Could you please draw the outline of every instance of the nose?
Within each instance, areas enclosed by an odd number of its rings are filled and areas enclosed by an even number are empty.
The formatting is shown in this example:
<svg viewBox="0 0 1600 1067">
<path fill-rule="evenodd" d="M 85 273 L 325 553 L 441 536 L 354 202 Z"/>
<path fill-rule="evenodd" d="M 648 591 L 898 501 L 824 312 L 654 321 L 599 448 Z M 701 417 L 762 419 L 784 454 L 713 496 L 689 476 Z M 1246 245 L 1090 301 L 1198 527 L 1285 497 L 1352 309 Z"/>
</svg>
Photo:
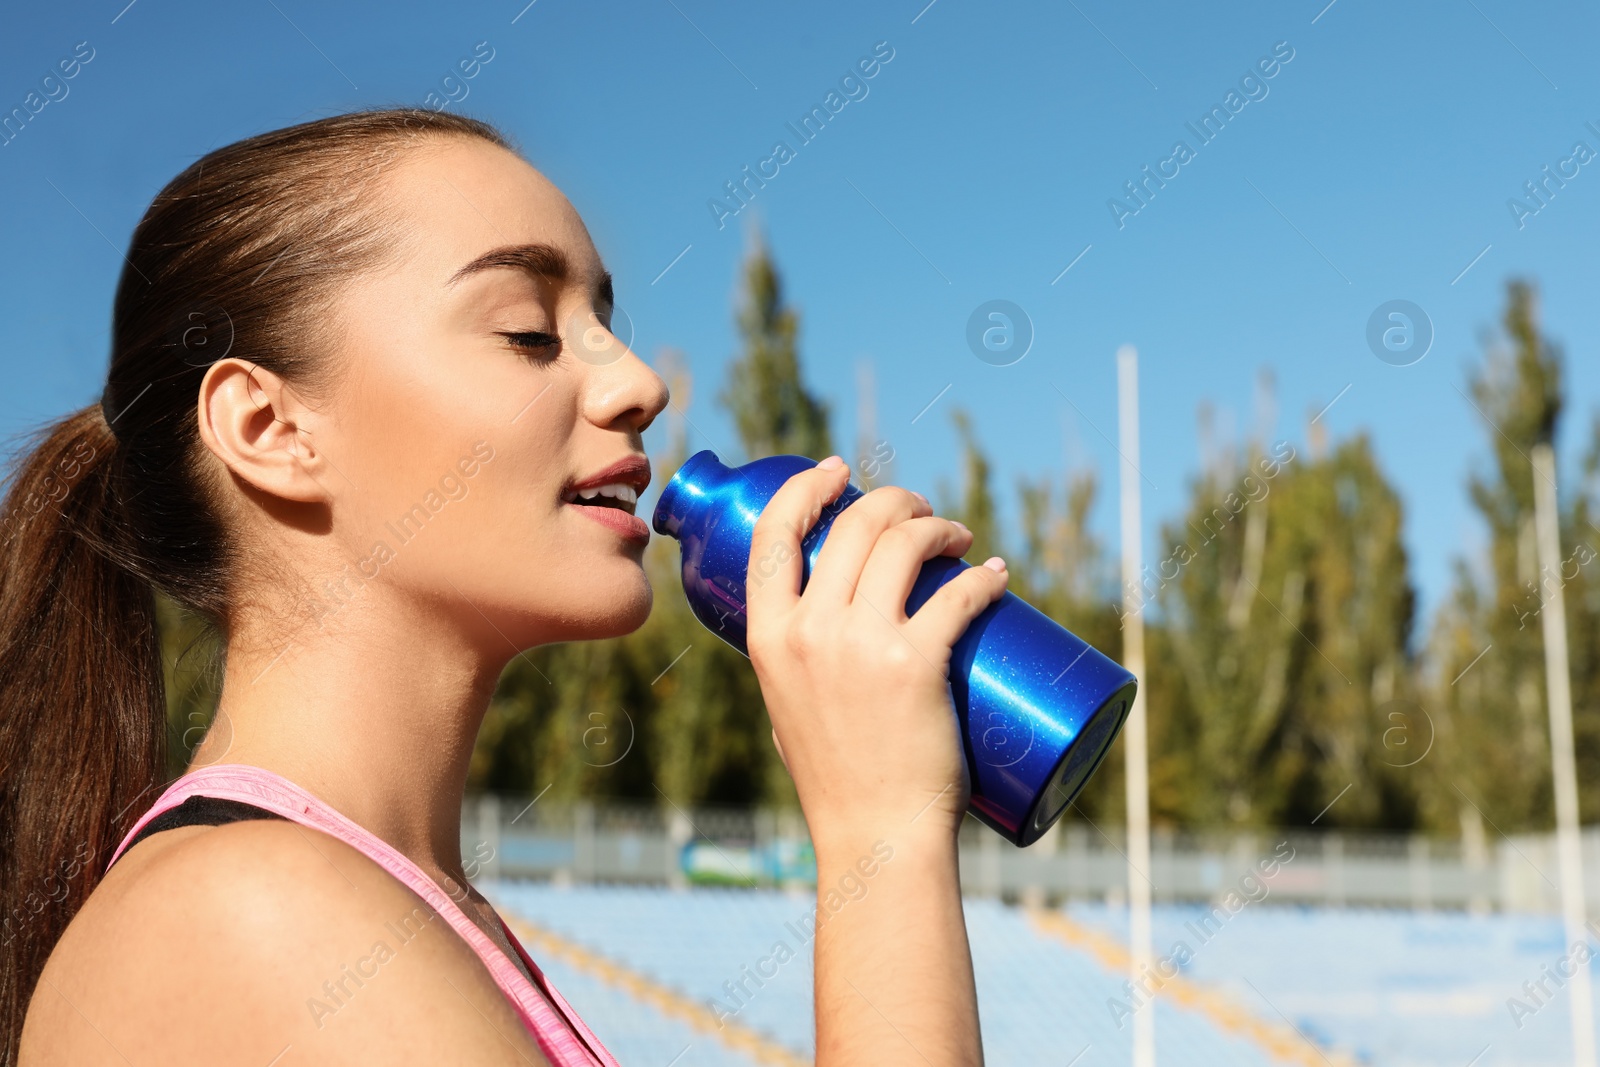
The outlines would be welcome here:
<svg viewBox="0 0 1600 1067">
<path fill-rule="evenodd" d="M 591 324 L 587 331 L 589 340 L 581 344 L 589 369 L 585 401 L 586 417 L 596 425 L 606 428 L 625 428 L 640 435 L 665 407 L 671 394 L 665 381 L 607 328 Z M 603 338 L 596 338 L 596 330 L 603 331 Z"/>
</svg>

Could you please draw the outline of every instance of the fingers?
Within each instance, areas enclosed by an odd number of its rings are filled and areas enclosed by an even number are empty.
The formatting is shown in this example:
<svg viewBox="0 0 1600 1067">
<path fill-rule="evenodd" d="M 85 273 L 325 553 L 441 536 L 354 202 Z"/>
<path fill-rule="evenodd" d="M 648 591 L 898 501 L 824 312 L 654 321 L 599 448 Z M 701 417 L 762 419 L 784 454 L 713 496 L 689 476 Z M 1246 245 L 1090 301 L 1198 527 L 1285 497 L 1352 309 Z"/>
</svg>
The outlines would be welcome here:
<svg viewBox="0 0 1600 1067">
<path fill-rule="evenodd" d="M 924 562 L 940 555 L 960 555 L 970 547 L 973 535 L 964 525 L 931 515 L 907 520 L 886 530 L 878 537 L 859 579 L 856 596 L 865 600 L 887 618 L 898 622 L 904 619 L 904 607 Z"/>
<path fill-rule="evenodd" d="M 923 496 L 898 487 L 886 486 L 869 492 L 847 508 L 835 521 L 820 551 L 808 590 L 817 589 L 820 598 L 841 603 L 852 601 L 866 563 L 884 532 L 910 519 L 931 515 L 931 507 Z"/>
<path fill-rule="evenodd" d="M 1003 559 L 995 556 L 983 566 L 967 568 L 944 584 L 911 618 L 904 628 L 915 644 L 953 646 L 976 617 L 1004 595 L 1008 576 Z"/>
<path fill-rule="evenodd" d="M 793 604 L 798 599 L 803 566 L 800 543 L 826 505 L 836 499 L 848 482 L 849 470 L 840 457 L 832 456 L 810 470 L 803 471 L 789 478 L 764 508 L 753 529 L 746 587 L 747 606 L 753 618 L 770 613 L 771 609 Z"/>
</svg>

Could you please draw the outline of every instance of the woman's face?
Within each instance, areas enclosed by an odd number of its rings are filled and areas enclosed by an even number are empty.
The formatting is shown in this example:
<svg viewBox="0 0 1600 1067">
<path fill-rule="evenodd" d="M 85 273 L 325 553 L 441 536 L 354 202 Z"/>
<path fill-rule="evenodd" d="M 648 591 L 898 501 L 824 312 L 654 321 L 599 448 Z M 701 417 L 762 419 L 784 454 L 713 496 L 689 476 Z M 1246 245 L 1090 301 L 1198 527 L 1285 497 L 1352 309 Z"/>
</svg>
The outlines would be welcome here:
<svg viewBox="0 0 1600 1067">
<path fill-rule="evenodd" d="M 428 611 L 447 611 L 488 647 L 610 636 L 637 628 L 650 612 L 651 592 L 640 561 L 650 531 L 633 504 L 651 478 L 640 434 L 667 403 L 666 384 L 611 333 L 612 283 L 576 210 L 553 185 L 517 155 L 477 139 L 450 138 L 410 152 L 382 178 L 406 233 L 391 265 L 352 284 L 340 300 L 341 372 L 318 443 L 337 471 L 331 533 L 348 565 L 322 609 L 344 610 L 342 592 L 357 594 L 371 581 Z"/>
</svg>

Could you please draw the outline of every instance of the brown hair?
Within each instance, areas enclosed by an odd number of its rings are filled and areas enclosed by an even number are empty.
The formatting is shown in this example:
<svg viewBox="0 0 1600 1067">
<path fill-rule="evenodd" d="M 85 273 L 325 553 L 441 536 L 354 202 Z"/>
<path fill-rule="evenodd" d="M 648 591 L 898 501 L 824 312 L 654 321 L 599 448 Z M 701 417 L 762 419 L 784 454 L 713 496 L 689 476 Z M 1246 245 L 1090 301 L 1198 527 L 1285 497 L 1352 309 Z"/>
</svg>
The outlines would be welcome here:
<svg viewBox="0 0 1600 1067">
<path fill-rule="evenodd" d="M 412 144 L 451 136 L 474 137 L 514 150 L 497 129 L 476 120 L 422 109 L 381 109 L 337 115 L 250 137 L 208 153 L 159 192 L 133 233 L 114 300 L 108 377 L 101 400 L 45 428 L 21 454 L 0 512 L 0 1033 L 0 1067 L 14 1065 L 28 1002 L 53 946 L 102 875 L 111 852 L 156 796 L 165 773 L 166 713 L 154 596 L 156 589 L 224 628 L 234 553 L 204 478 L 196 415 L 199 384 L 208 366 L 225 355 L 242 358 L 314 390 L 328 373 L 329 309 L 343 281 L 379 263 L 402 232 L 378 207 L 373 178 Z"/>
</svg>

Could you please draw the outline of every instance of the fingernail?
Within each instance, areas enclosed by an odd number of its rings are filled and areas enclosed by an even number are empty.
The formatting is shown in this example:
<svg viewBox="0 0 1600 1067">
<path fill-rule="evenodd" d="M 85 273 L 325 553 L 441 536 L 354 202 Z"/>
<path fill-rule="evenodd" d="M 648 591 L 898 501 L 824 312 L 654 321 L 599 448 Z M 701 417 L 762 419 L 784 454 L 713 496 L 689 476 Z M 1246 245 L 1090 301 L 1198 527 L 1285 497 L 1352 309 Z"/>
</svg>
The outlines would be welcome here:
<svg viewBox="0 0 1600 1067">
<path fill-rule="evenodd" d="M 823 460 L 817 465 L 820 469 L 829 470 L 837 469 L 845 464 L 841 456 L 836 455 L 832 455 Z"/>
<path fill-rule="evenodd" d="M 931 505 L 927 497 L 921 493 L 914 490 L 910 490 L 911 495 L 923 504 L 931 509 Z"/>
<path fill-rule="evenodd" d="M 950 522 L 965 532 L 970 532 L 969 528 L 962 522 L 951 518 Z"/>
<path fill-rule="evenodd" d="M 985 561 L 984 566 L 998 573 L 1004 573 L 1006 569 L 1005 561 L 1000 556 L 994 556 Z"/>
</svg>

